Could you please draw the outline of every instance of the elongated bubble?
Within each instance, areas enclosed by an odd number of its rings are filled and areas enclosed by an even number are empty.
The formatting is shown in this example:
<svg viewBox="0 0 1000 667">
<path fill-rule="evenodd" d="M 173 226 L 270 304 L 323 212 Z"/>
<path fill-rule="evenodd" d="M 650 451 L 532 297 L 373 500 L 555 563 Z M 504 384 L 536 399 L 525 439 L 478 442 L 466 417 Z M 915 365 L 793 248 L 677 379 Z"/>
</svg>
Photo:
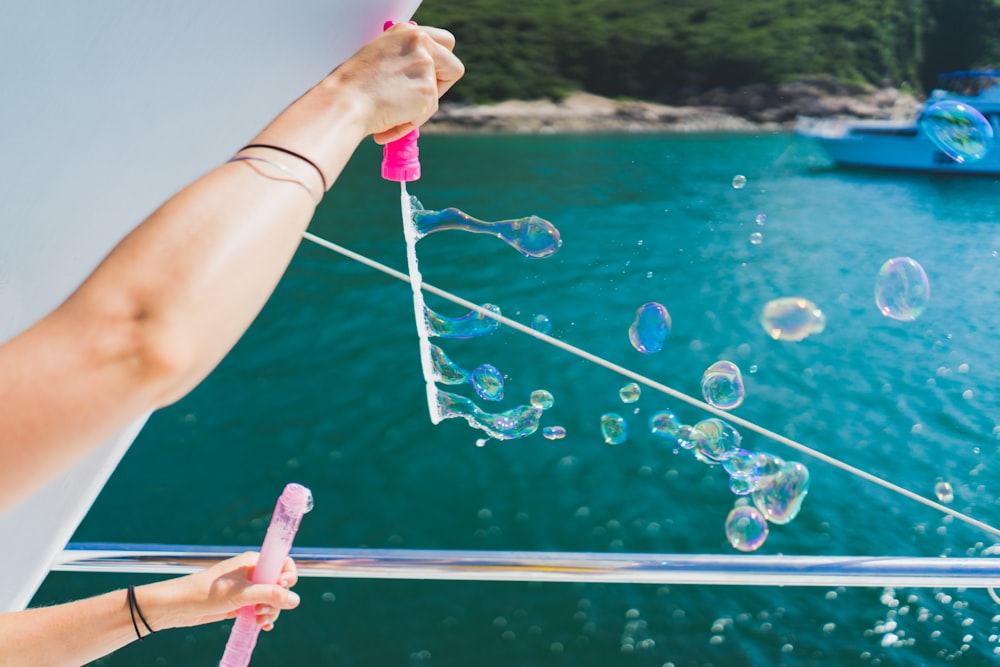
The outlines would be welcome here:
<svg viewBox="0 0 1000 667">
<path fill-rule="evenodd" d="M 745 552 L 755 551 L 763 545 L 769 533 L 767 523 L 764 518 L 753 506 L 745 505 L 734 508 L 728 515 L 725 526 L 726 537 L 735 549 Z"/>
<path fill-rule="evenodd" d="M 471 384 L 478 395 L 485 400 L 498 401 L 502 399 L 504 390 L 504 380 L 502 374 L 493 366 L 489 364 L 480 365 L 470 373 L 453 362 L 439 346 L 431 345 L 430 351 L 434 381 L 451 385 L 455 385 L 467 383 Z"/>
<path fill-rule="evenodd" d="M 744 399 L 744 384 L 740 370 L 737 365 L 732 362 L 723 360 L 714 363 L 704 372 L 701 383 L 702 392 L 706 402 L 715 407 L 726 410 L 731 410 L 741 405 Z"/>
<path fill-rule="evenodd" d="M 551 222 L 534 215 L 517 219 L 488 222 L 476 219 L 456 208 L 448 208 L 441 211 L 413 210 L 413 219 L 419 238 L 434 232 L 448 230 L 460 230 L 493 235 L 501 239 L 527 257 L 536 258 L 548 257 L 556 252 L 561 245 L 560 233 Z"/>
<path fill-rule="evenodd" d="M 825 317 L 816 304 L 802 297 L 785 297 L 768 302 L 765 306 L 760 319 L 760 324 L 769 335 L 776 340 L 793 341 L 801 341 L 810 335 L 822 332 L 825 327 Z"/>
<path fill-rule="evenodd" d="M 601 416 L 600 423 L 602 434 L 606 443 L 610 445 L 616 445 L 624 443 L 627 439 L 628 435 L 627 423 L 623 417 L 614 413 L 607 413 Z"/>
<path fill-rule="evenodd" d="M 662 305 L 655 302 L 650 302 L 642 305 L 636 311 L 635 319 L 629 329 L 629 338 L 632 345 L 637 351 L 647 354 L 659 352 L 671 330 L 672 322 L 668 310 Z"/>
<path fill-rule="evenodd" d="M 911 321 L 917 319 L 928 305 L 930 294 L 930 287 L 924 268 L 910 257 L 896 257 L 885 262 L 880 269 L 875 285 L 875 301 L 881 313 L 887 317 L 901 321 Z"/>
<path fill-rule="evenodd" d="M 445 353 L 441 348 L 435 345 L 430 346 L 432 366 L 435 381 L 451 385 L 463 384 L 469 380 L 469 373 L 453 362 Z"/>
<path fill-rule="evenodd" d="M 437 394 L 438 406 L 443 418 L 463 418 L 474 428 L 482 430 L 494 439 L 507 440 L 525 437 L 535 432 L 538 428 L 542 410 L 529 405 L 522 405 L 500 413 L 490 413 L 480 408 L 468 398 L 439 390 Z"/>
<path fill-rule="evenodd" d="M 920 120 L 920 126 L 923 131 L 940 150 L 958 163 L 972 162 L 982 159 L 992 147 L 994 136 L 994 131 L 989 121 L 980 112 L 970 105 L 953 100 L 942 100 L 928 107 L 923 113 Z"/>
<path fill-rule="evenodd" d="M 474 310 L 463 316 L 456 318 L 450 318 L 439 314 L 429 308 L 425 308 L 424 312 L 430 336 L 454 339 L 462 339 L 478 337 L 491 333 L 500 327 L 500 322 L 494 318 Z M 502 314 L 500 308 L 492 304 L 484 304 L 483 308 L 498 315 Z"/>
</svg>

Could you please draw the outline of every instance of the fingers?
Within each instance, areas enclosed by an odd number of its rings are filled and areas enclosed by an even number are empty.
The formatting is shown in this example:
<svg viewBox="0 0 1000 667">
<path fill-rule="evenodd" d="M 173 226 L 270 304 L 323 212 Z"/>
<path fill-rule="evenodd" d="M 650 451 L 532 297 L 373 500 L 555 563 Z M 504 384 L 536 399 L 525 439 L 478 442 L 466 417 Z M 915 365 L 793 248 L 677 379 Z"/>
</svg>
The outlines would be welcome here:
<svg viewBox="0 0 1000 667">
<path fill-rule="evenodd" d="M 438 98 L 442 96 L 465 74 L 465 66 L 453 52 L 455 44 L 455 38 L 450 32 L 434 28 L 428 28 L 426 33 L 433 43 L 428 49 L 433 61 L 437 80 Z"/>
<path fill-rule="evenodd" d="M 411 24 L 397 24 L 390 29 L 404 34 L 408 32 L 407 39 L 417 38 L 407 48 L 412 63 L 424 62 L 422 66 L 427 68 L 418 76 L 414 73 L 407 75 L 413 79 L 427 77 L 426 81 L 433 86 L 426 91 L 434 95 L 433 99 L 425 100 L 425 108 L 408 122 L 375 134 L 377 143 L 384 144 L 399 138 L 426 122 L 437 110 L 437 100 L 447 92 L 465 73 L 464 65 L 454 53 L 455 37 L 449 31 L 428 26 L 415 26 Z"/>
</svg>

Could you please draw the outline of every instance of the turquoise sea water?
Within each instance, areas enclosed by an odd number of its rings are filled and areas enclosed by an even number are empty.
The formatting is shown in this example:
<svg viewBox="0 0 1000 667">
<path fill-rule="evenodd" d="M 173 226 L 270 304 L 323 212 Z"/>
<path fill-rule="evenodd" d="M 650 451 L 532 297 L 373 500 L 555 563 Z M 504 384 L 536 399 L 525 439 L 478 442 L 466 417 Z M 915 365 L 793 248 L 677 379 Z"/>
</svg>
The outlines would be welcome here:
<svg viewBox="0 0 1000 667">
<path fill-rule="evenodd" d="M 703 370 L 722 358 L 741 366 L 747 399 L 734 413 L 931 498 L 939 477 L 954 486 L 953 508 L 999 524 L 998 489 L 1000 225 L 998 181 L 834 170 L 812 146 L 785 135 L 427 136 L 421 141 L 424 177 L 409 188 L 429 210 L 454 206 L 486 221 L 539 214 L 561 229 L 563 248 L 548 260 L 527 259 L 490 236 L 452 232 L 430 235 L 418 244 L 424 280 L 476 302 L 499 304 L 504 314 L 527 324 L 539 312 L 552 319 L 552 335 L 697 397 Z M 617 396 L 626 379 L 512 330 L 441 345 L 465 369 L 490 362 L 507 376 L 504 409 L 527 401 L 532 390 L 545 388 L 556 398 L 541 423 L 566 427 L 565 440 L 525 439 L 475 446 L 482 434 L 456 419 L 432 427 L 427 417 L 408 285 L 306 242 L 262 315 L 221 367 L 185 400 L 153 416 L 73 539 L 259 546 L 275 499 L 287 481 L 310 486 L 317 502 L 296 538 L 302 546 L 694 553 L 733 553 L 722 528 L 734 500 L 724 474 L 654 440 L 645 425 L 654 412 L 669 407 L 687 424 L 710 416 L 649 389 L 627 406 Z M 306 579 L 298 587 L 304 602 L 259 641 L 253 665 L 434 666 L 903 665 L 1000 663 L 1000 609 L 984 591 L 379 581 Z M 990 535 L 746 431 L 743 445 L 808 465 L 812 487 L 797 519 L 772 531 L 759 553 L 918 556 L 975 556 L 994 543 Z M 397 268 L 406 268 L 396 186 L 378 178 L 379 150 L 366 144 L 319 212 L 310 231 Z M 164 633 L 99 662 L 108 665 L 212 665 L 221 655 L 229 624 Z M 917 259 L 930 277 L 931 302 L 918 321 L 900 322 L 881 316 L 872 295 L 880 265 L 898 255 Z M 826 330 L 797 344 L 772 340 L 757 322 L 765 302 L 784 296 L 805 296 L 825 311 Z M 631 347 L 627 333 L 637 307 L 651 300 L 668 307 L 674 326 L 661 352 L 644 356 Z M 56 573 L 48 578 L 35 603 L 53 602 L 125 585 L 143 577 Z M 598 422 L 605 411 L 621 413 L 631 425 L 627 443 L 606 446 Z M 428 306 L 454 317 L 462 309 L 429 295 Z M 748 179 L 743 190 L 731 187 L 736 174 Z"/>
</svg>

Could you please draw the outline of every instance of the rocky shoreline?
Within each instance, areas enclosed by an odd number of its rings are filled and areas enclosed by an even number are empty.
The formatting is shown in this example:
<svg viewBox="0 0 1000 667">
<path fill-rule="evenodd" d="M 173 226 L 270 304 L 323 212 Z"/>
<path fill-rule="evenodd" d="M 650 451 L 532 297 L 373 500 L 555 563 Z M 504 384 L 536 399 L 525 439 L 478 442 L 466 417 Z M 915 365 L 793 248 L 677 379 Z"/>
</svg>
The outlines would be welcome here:
<svg viewBox="0 0 1000 667">
<path fill-rule="evenodd" d="M 800 117 L 842 119 L 906 119 L 914 116 L 921 100 L 913 94 L 896 89 L 845 85 L 823 79 L 811 79 L 778 86 L 751 86 L 733 90 L 718 89 L 680 97 L 676 104 L 611 99 L 581 92 L 572 94 L 561 100 L 515 100 L 487 105 L 466 105 L 444 102 L 434 117 L 421 130 L 426 133 L 494 132 L 499 133 L 642 132 L 743 132 L 788 130 Z"/>
</svg>

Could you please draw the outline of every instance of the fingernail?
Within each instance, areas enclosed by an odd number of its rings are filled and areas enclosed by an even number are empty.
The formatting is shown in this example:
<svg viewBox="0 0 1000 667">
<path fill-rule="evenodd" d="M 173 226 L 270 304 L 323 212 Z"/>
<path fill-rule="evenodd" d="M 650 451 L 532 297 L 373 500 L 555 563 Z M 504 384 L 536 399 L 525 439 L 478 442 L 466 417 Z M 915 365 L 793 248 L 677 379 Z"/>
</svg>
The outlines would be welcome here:
<svg viewBox="0 0 1000 667">
<path fill-rule="evenodd" d="M 300 596 L 296 593 L 292 591 L 289 591 L 288 596 L 288 603 L 293 606 L 297 606 L 300 602 Z"/>
<path fill-rule="evenodd" d="M 280 585 L 286 589 L 290 588 L 290 580 L 286 578 L 285 578 L 280 581 Z"/>
<path fill-rule="evenodd" d="M 259 615 L 269 615 L 274 613 L 274 609 L 268 605 L 262 605 L 258 608 L 257 613 Z"/>
</svg>

